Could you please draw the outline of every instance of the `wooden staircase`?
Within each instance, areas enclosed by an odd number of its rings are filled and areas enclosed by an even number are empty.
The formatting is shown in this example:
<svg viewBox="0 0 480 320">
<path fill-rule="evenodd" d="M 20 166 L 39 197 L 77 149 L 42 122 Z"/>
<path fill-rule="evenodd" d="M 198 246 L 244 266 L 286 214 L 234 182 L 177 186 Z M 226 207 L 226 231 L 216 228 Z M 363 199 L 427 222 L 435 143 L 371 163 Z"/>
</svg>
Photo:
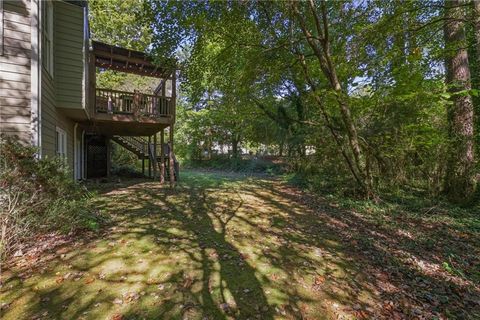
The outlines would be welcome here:
<svg viewBox="0 0 480 320">
<path fill-rule="evenodd" d="M 112 136 L 112 140 L 126 149 L 135 154 L 138 158 L 143 160 L 148 159 L 155 169 L 157 167 L 159 172 L 161 170 L 162 160 L 165 168 L 166 179 L 169 179 L 170 172 L 169 167 L 169 163 L 170 163 L 168 155 L 169 153 L 169 145 L 164 143 L 164 150 L 165 152 L 163 156 L 161 154 L 161 145 L 157 143 L 156 149 L 158 154 L 155 154 L 155 147 L 153 143 L 149 143 L 147 138 L 143 137 L 133 136 Z M 178 182 L 179 174 L 179 164 L 176 159 L 175 154 L 173 154 L 174 166 L 174 180 Z"/>
</svg>

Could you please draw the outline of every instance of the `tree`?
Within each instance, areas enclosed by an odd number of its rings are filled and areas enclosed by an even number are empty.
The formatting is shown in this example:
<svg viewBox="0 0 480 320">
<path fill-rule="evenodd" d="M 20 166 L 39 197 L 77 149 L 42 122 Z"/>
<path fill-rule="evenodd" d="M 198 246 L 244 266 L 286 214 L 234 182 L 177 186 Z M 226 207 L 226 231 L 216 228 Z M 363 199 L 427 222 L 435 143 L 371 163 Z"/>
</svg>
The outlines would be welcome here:
<svg viewBox="0 0 480 320">
<path fill-rule="evenodd" d="M 153 33 L 150 27 L 150 19 L 148 7 L 143 0 L 89 0 L 90 27 L 93 39 L 94 39 L 135 50 L 143 51 L 149 46 L 152 41 Z"/>
<path fill-rule="evenodd" d="M 450 94 L 445 91 L 445 52 L 445 37 L 437 31 L 445 19 L 443 4 L 430 0 L 420 2 L 406 1 L 333 1 L 282 2 L 278 1 L 180 2 L 149 0 L 154 18 L 152 27 L 156 32 L 151 46 L 158 55 L 172 56 L 182 51 L 182 93 L 191 110 L 203 114 L 216 129 L 212 139 L 223 140 L 233 132 L 241 132 L 242 143 L 250 145 L 264 143 L 275 145 L 282 154 L 285 147 L 291 169 L 311 180 L 325 181 L 324 175 L 368 197 L 374 197 L 384 189 L 416 187 L 437 195 L 446 183 L 446 148 L 452 148 L 448 138 L 447 105 L 470 91 L 449 86 Z M 268 126 L 270 134 L 257 134 Z M 310 155 L 305 154 L 307 149 L 315 151 Z"/>
<path fill-rule="evenodd" d="M 313 0 L 308 1 L 308 8 L 298 8 L 304 3 L 292 2 L 292 8 L 306 41 L 312 50 L 318 61 L 321 69 L 329 84 L 330 88 L 334 93 L 341 115 L 342 120 L 346 130 L 354 165 L 350 166 L 352 173 L 368 197 L 372 196 L 374 192 L 369 168 L 363 151 L 361 147 L 356 126 L 353 120 L 348 100 L 348 95 L 345 91 L 340 81 L 330 47 L 331 44 L 327 6 L 325 1 L 321 1 L 318 8 Z M 314 27 L 310 28 L 307 24 L 306 18 L 311 15 L 314 22 Z M 315 34 L 311 31 L 315 29 Z"/>
<path fill-rule="evenodd" d="M 475 127 L 477 139 L 476 138 L 477 147 L 476 152 L 480 152 L 480 83 L 480 0 L 473 0 L 471 8 L 471 15 L 472 21 L 471 26 L 469 29 L 469 55 L 471 55 L 470 61 L 472 80 L 472 87 L 477 90 L 476 95 L 472 96 L 475 110 L 473 111 L 476 113 L 475 118 L 476 123 Z"/>
<path fill-rule="evenodd" d="M 151 19 L 149 8 L 144 0 L 89 0 L 90 29 L 93 39 L 99 41 L 118 46 L 140 51 L 146 51 L 151 43 L 153 38 L 153 32 L 150 27 Z M 97 87 L 110 88 L 118 90 L 132 91 L 137 90 L 151 94 L 158 84 L 158 79 L 144 77 L 133 74 L 123 73 L 111 70 L 98 70 L 97 75 Z"/>
<path fill-rule="evenodd" d="M 474 29 L 475 41 L 476 57 L 473 58 L 476 59 L 478 65 L 480 65 L 480 0 L 473 0 L 473 21 Z"/>
<path fill-rule="evenodd" d="M 445 10 L 444 31 L 446 54 L 446 83 L 452 96 L 448 112 L 450 142 L 447 172 L 445 183 L 445 190 L 450 200 L 457 202 L 464 202 L 470 200 L 475 190 L 476 184 L 475 180 L 474 131 L 474 112 L 472 99 L 469 92 L 471 88 L 470 73 L 464 26 L 464 9 L 460 0 L 454 0 L 445 2 Z"/>
</svg>

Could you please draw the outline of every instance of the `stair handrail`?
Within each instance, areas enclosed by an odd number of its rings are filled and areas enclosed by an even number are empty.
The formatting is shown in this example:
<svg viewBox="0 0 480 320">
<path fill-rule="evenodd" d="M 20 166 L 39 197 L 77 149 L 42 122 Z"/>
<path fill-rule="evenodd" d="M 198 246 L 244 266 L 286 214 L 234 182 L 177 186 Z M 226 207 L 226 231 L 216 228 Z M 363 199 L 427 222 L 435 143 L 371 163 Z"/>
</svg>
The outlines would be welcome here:
<svg viewBox="0 0 480 320">
<path fill-rule="evenodd" d="M 130 145 L 135 148 L 138 152 L 143 154 L 144 155 L 148 154 L 147 153 L 144 142 L 139 140 L 132 136 L 115 136 L 115 137 Z"/>
</svg>

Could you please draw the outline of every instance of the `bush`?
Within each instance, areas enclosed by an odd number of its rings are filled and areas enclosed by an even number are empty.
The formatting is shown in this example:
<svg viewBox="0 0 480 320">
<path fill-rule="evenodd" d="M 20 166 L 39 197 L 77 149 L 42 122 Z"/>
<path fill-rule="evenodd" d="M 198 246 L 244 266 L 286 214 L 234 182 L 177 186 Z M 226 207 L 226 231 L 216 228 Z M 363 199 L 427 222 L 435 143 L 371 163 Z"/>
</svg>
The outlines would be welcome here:
<svg viewBox="0 0 480 320">
<path fill-rule="evenodd" d="M 123 147 L 115 143 L 114 142 L 112 153 L 112 164 L 111 173 L 115 176 L 125 177 L 130 178 L 142 178 L 143 176 L 140 170 L 139 160 L 137 156 Z"/>
<path fill-rule="evenodd" d="M 91 194 L 82 186 L 73 180 L 70 172 L 62 159 L 56 158 L 37 159 L 35 148 L 23 146 L 14 141 L 10 138 L 0 137 L 0 262 L 21 247 L 22 243 L 28 238 L 42 232 L 51 231 L 69 232 L 78 229 L 94 229 L 98 228 L 99 217 L 93 212 L 91 202 Z"/>
<path fill-rule="evenodd" d="M 190 168 L 195 168 L 219 170 L 223 170 L 246 173 L 255 173 L 275 175 L 283 173 L 285 170 L 283 163 L 271 161 L 270 159 L 266 159 L 254 157 L 236 158 L 238 159 L 232 158 L 226 155 L 217 155 L 207 160 L 197 160 L 181 163 Z"/>
</svg>

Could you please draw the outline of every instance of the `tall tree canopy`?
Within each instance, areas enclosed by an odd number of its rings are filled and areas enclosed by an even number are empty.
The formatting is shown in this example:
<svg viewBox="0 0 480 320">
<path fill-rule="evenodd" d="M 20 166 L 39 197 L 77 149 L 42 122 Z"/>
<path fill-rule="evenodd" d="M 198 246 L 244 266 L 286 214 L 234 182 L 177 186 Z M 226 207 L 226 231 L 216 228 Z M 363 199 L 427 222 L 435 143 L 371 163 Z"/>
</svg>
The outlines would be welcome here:
<svg viewBox="0 0 480 320">
<path fill-rule="evenodd" d="M 249 146 L 252 151 L 265 147 L 272 153 L 285 157 L 299 173 L 326 175 L 335 180 L 340 180 L 360 194 L 373 198 L 384 187 L 409 185 L 423 188 L 435 195 L 445 191 L 453 201 L 469 201 L 474 195 L 478 169 L 475 152 L 473 103 L 478 92 L 477 67 L 479 54 L 478 1 L 330 1 L 172 1 L 146 0 L 142 2 L 133 1 L 133 9 L 121 19 L 129 26 L 117 34 L 107 28 L 102 36 L 112 41 L 128 32 L 131 36 L 126 46 L 138 46 L 158 57 L 177 57 L 180 62 L 182 88 L 179 119 L 183 156 L 191 159 L 200 158 L 215 145 L 230 145 L 234 159 L 239 156 L 239 146 Z M 112 3 L 96 0 L 93 7 L 99 12 L 103 5 L 121 12 L 122 2 Z M 469 76 L 459 77 L 455 54 L 463 57 L 461 68 L 472 74 L 473 88 Z"/>
<path fill-rule="evenodd" d="M 146 51 L 150 46 L 153 40 L 153 36 L 154 32 L 151 27 L 151 16 L 146 2 L 142 0 L 89 0 L 90 27 L 91 37 L 95 40 L 118 46 L 140 51 Z M 99 70 L 97 77 L 97 85 L 98 87 L 129 91 L 137 90 L 150 93 L 158 85 L 158 80 L 139 76 L 138 75 L 122 73 L 110 70 Z"/>
</svg>

